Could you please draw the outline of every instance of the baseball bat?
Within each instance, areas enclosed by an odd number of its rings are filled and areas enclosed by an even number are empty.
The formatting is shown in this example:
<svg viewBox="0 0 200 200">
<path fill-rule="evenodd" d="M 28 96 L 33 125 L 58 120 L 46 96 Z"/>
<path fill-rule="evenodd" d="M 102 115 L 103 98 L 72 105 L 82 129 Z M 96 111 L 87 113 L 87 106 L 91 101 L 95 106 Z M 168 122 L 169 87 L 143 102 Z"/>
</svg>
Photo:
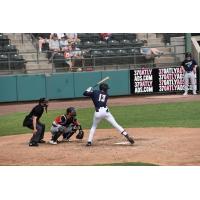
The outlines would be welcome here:
<svg viewBox="0 0 200 200">
<path fill-rule="evenodd" d="M 94 88 L 100 84 L 106 81 L 107 80 L 109 80 L 111 78 L 108 76 L 106 77 L 100 81 L 96 83 L 97 84 L 92 87 Z"/>
</svg>

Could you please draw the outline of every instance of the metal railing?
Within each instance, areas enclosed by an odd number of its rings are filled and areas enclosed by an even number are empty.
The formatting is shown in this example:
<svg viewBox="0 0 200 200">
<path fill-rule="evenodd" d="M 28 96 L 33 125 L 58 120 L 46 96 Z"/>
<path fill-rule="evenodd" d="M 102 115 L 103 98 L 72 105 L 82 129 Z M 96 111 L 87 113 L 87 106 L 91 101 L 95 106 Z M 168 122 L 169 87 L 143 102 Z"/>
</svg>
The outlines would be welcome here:
<svg viewBox="0 0 200 200">
<path fill-rule="evenodd" d="M 124 47 L 116 48 L 118 47 L 103 48 L 91 48 L 82 50 L 83 54 L 82 53 L 83 58 L 75 58 L 75 62 L 80 64 L 74 66 L 83 70 L 91 69 L 95 70 L 99 68 L 103 70 L 111 69 L 131 68 L 139 65 L 141 66 L 150 65 L 154 67 L 165 65 L 170 63 L 163 63 L 155 64 L 153 59 L 145 61 L 144 56 L 139 53 L 132 53 L 134 54 L 129 53 L 121 55 L 117 55 L 117 54 L 110 56 L 105 55 L 105 54 L 101 56 L 93 55 L 92 52 L 97 51 L 105 51 L 110 49 L 116 52 L 117 50 L 122 49 L 127 51 L 133 49 L 139 52 L 140 47 Z M 29 52 L 19 52 L 25 58 L 27 65 L 36 64 L 48 64 L 48 59 L 47 59 L 46 55 L 49 51 L 44 51 L 43 53 L 39 53 L 38 48 L 38 39 L 33 36 L 35 35 L 29 34 L 22 34 L 21 41 L 22 43 L 24 37 L 28 38 L 31 42 L 34 47 L 35 47 L 35 51 Z M 182 48 L 184 45 L 169 45 L 167 46 L 152 46 L 157 49 L 161 48 L 166 47 L 170 49 L 169 53 L 165 53 L 162 57 L 167 57 L 169 56 L 174 58 L 173 64 L 180 64 L 181 58 L 185 58 L 183 53 L 177 53 L 177 48 Z M 53 58 L 51 64 L 51 70 L 48 65 L 48 70 L 52 72 L 60 71 L 61 70 L 66 71 L 68 68 L 66 62 L 64 58 L 60 59 L 56 58 Z M 5 61 L 0 59 L 0 71 L 2 65 L 7 62 L 8 62 L 7 69 L 8 67 L 8 71 L 12 71 L 12 63 L 19 61 L 12 61 L 9 55 L 7 60 L 9 61 Z M 44 68 L 40 69 L 31 69 L 37 71 L 35 70 L 41 71 L 46 69 Z M 63 64 L 63 66 L 56 66 L 59 62 Z M 4 53 L 8 54 L 11 52 L 3 52 Z M 152 48 L 149 45 L 148 48 Z M 60 52 L 61 54 L 64 52 Z M 143 62 L 141 61 L 143 58 Z"/>
</svg>

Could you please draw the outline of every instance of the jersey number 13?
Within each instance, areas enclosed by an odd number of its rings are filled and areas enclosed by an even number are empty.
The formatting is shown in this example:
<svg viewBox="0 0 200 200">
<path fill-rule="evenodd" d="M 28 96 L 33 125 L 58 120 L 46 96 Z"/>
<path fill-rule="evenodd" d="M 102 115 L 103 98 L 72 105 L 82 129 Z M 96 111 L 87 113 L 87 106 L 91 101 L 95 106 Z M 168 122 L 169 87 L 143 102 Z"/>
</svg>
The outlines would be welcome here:
<svg viewBox="0 0 200 200">
<path fill-rule="evenodd" d="M 106 95 L 100 94 L 99 96 L 99 100 L 97 101 L 105 102 Z"/>
</svg>

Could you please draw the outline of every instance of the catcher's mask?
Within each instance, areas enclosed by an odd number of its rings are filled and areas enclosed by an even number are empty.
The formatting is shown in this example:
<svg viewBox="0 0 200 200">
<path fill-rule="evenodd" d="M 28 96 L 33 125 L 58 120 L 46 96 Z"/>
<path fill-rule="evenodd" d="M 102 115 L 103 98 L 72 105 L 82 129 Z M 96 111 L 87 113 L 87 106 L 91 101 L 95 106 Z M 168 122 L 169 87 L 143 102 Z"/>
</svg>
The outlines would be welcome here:
<svg viewBox="0 0 200 200">
<path fill-rule="evenodd" d="M 70 114 L 70 116 L 76 116 L 76 111 L 74 107 L 69 107 L 69 109 L 68 107 L 66 111 L 67 115 Z"/>
<path fill-rule="evenodd" d="M 108 84 L 104 83 L 102 83 L 101 85 L 100 83 L 99 89 L 105 91 L 103 92 L 107 92 L 107 91 L 109 88 Z"/>
<path fill-rule="evenodd" d="M 39 104 L 43 106 L 45 109 L 47 113 L 48 102 L 48 99 L 44 98 L 40 98 L 39 100 Z"/>
</svg>

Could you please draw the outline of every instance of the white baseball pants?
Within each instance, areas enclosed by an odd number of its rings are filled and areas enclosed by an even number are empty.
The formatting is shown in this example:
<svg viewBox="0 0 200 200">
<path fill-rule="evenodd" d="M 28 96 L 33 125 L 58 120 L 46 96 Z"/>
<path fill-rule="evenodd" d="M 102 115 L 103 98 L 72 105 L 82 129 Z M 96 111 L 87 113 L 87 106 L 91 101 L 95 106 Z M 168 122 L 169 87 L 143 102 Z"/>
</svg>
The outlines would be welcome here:
<svg viewBox="0 0 200 200">
<path fill-rule="evenodd" d="M 191 83 L 193 92 L 194 95 L 196 93 L 196 89 L 195 76 L 194 72 L 193 71 L 188 73 L 186 71 L 184 76 L 185 88 L 185 93 L 188 93 L 188 89 L 189 81 L 190 79 Z"/>
<path fill-rule="evenodd" d="M 106 108 L 102 107 L 99 110 L 99 112 L 95 112 L 94 114 L 92 127 L 91 127 L 88 139 L 88 142 L 92 142 L 95 131 L 99 123 L 102 119 L 105 119 L 114 127 L 121 133 L 124 135 L 128 135 L 127 134 L 124 130 L 116 121 L 110 112 L 109 113 L 107 106 Z"/>
</svg>

